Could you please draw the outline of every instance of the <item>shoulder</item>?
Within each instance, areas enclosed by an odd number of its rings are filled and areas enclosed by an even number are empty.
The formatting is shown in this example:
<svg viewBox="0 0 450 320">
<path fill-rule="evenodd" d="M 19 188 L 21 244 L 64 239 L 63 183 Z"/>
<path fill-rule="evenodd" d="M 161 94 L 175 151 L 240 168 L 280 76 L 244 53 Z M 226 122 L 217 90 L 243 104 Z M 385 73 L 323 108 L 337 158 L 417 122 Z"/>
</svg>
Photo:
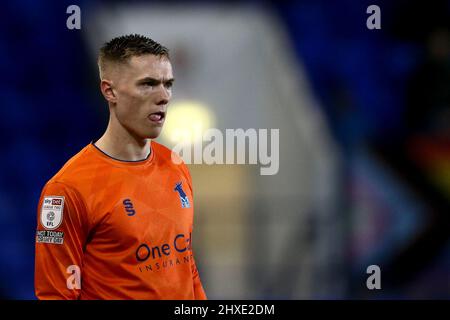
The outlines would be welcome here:
<svg viewBox="0 0 450 320">
<path fill-rule="evenodd" d="M 88 177 L 96 165 L 93 157 L 92 157 L 89 145 L 87 145 L 76 154 L 70 158 L 52 178 L 48 180 L 47 185 L 51 184 L 55 184 L 64 185 L 71 188 L 76 189 L 77 184 L 84 180 Z"/>
<path fill-rule="evenodd" d="M 171 160 L 172 154 L 174 152 L 167 147 L 162 144 L 152 140 L 151 143 L 152 152 L 156 152 L 155 153 L 160 160 Z"/>
<path fill-rule="evenodd" d="M 154 151 L 158 161 L 171 165 L 179 167 L 186 167 L 186 166 L 183 160 L 179 155 L 160 143 L 153 141 L 151 142 L 152 150 L 153 151 Z"/>
<path fill-rule="evenodd" d="M 152 149 L 155 153 L 155 157 L 157 158 L 157 162 L 162 165 L 169 167 L 174 170 L 179 170 L 186 178 L 191 185 L 191 178 L 189 170 L 187 166 L 179 155 L 165 146 L 157 142 L 153 141 L 151 143 Z"/>
</svg>

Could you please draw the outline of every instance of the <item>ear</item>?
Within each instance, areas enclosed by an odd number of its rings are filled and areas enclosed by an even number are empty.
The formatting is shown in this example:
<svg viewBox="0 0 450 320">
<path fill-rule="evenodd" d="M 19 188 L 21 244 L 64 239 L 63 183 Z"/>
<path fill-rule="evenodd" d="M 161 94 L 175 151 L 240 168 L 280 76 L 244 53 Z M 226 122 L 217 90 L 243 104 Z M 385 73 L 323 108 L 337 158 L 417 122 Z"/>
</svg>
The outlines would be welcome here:
<svg viewBox="0 0 450 320">
<path fill-rule="evenodd" d="M 115 103 L 117 102 L 117 97 L 114 90 L 112 81 L 106 79 L 102 79 L 100 83 L 100 89 L 103 95 L 108 102 Z"/>
</svg>

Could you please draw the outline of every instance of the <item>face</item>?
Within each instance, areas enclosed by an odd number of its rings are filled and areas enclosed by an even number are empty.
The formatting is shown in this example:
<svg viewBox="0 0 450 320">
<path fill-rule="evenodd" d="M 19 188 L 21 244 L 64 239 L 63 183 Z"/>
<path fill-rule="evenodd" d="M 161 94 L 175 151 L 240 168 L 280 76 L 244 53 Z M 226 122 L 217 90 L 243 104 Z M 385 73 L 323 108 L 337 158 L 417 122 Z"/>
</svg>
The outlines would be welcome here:
<svg viewBox="0 0 450 320">
<path fill-rule="evenodd" d="M 165 120 L 168 106 L 172 93 L 173 76 L 171 63 L 167 58 L 149 54 L 130 58 L 128 63 L 124 63 L 117 66 L 111 75 L 111 86 L 114 96 L 112 100 L 108 99 L 112 103 L 110 104 L 112 114 L 127 131 L 139 138 L 144 139 L 148 138 L 153 139 L 159 136 Z"/>
</svg>

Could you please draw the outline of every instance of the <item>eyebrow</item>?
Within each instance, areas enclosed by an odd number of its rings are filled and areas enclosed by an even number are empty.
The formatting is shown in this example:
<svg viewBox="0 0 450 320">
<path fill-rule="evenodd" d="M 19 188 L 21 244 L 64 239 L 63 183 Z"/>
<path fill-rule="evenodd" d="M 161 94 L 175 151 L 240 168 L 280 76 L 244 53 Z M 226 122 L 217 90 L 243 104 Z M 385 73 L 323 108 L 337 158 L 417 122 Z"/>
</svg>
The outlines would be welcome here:
<svg viewBox="0 0 450 320">
<path fill-rule="evenodd" d="M 151 77 L 146 77 L 144 78 L 139 80 L 136 82 L 142 84 L 140 83 L 150 82 L 154 83 L 156 85 L 161 84 L 159 83 L 164 82 L 160 79 L 158 79 Z M 165 80 L 164 83 L 172 83 L 176 80 L 173 78 L 172 78 Z"/>
</svg>

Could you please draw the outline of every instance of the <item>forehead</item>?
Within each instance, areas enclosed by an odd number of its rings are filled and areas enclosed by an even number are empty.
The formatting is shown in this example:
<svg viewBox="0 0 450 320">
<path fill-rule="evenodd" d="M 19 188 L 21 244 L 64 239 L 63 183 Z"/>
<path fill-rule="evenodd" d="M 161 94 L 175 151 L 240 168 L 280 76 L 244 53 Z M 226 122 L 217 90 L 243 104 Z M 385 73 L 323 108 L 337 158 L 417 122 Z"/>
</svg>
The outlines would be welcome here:
<svg viewBox="0 0 450 320">
<path fill-rule="evenodd" d="M 172 69 L 171 63 L 167 57 L 163 57 L 150 54 L 145 55 L 131 57 L 128 62 L 126 70 L 129 75 L 133 77 L 141 78 L 146 77 L 150 77 L 158 79 L 166 79 L 173 78 Z"/>
</svg>

